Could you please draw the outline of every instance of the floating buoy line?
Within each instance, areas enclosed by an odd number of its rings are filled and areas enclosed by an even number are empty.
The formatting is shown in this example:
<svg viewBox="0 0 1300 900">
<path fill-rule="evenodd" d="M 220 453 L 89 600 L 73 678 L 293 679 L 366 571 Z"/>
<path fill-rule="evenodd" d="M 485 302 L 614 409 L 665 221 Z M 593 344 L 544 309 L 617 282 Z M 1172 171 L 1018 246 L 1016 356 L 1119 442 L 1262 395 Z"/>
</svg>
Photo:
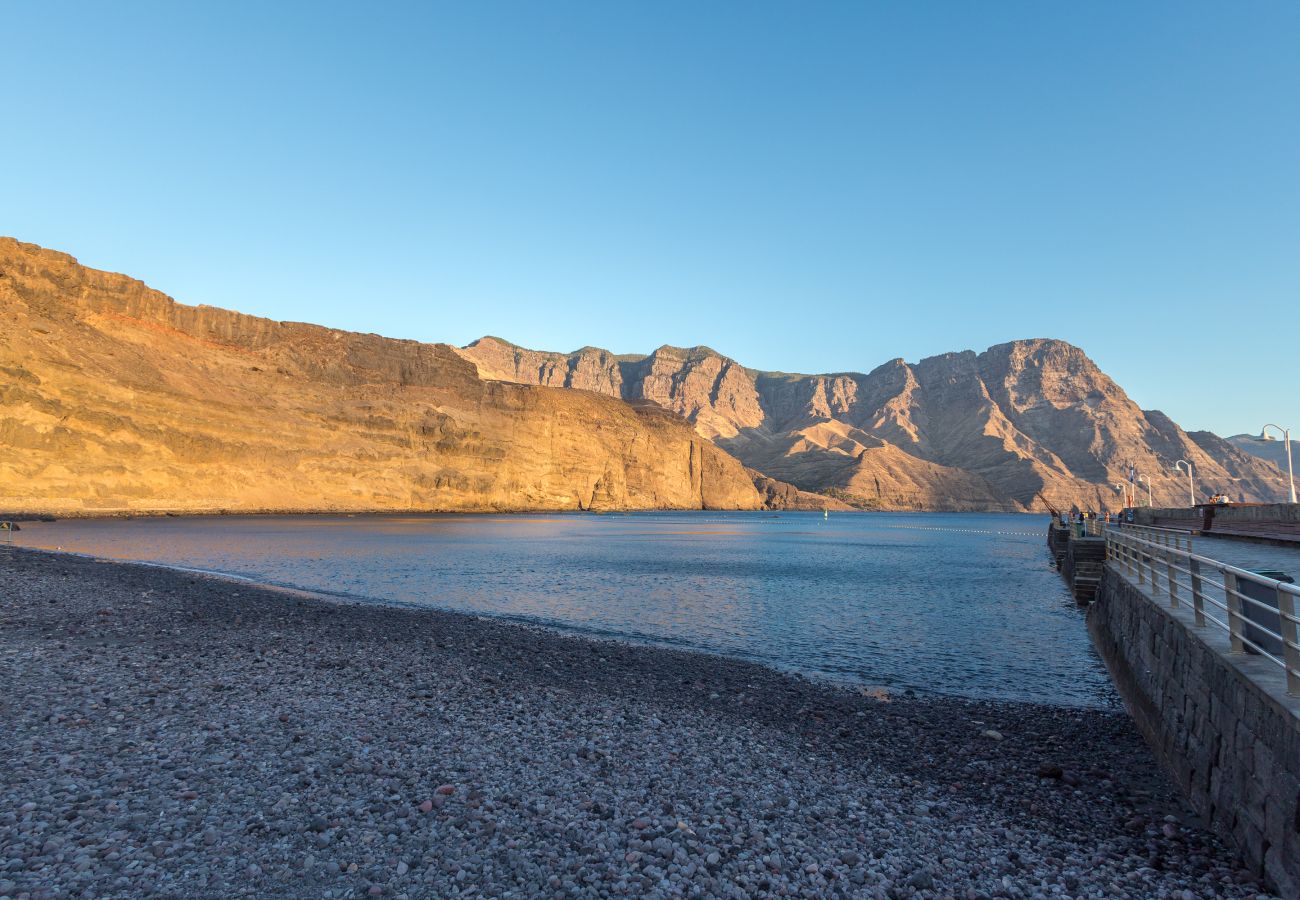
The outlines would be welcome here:
<svg viewBox="0 0 1300 900">
<path fill-rule="evenodd" d="M 1037 532 L 1010 531 L 986 529 L 947 528 L 935 526 L 903 525 L 880 525 L 879 527 L 892 529 L 913 530 L 996 535 L 1038 537 Z"/>
</svg>

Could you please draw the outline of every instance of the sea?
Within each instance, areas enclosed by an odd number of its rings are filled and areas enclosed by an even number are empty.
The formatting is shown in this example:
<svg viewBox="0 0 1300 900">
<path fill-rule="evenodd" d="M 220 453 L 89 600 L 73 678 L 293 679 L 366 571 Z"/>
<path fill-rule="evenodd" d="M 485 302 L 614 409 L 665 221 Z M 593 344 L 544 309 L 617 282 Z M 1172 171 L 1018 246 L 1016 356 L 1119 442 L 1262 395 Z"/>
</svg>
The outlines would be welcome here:
<svg viewBox="0 0 1300 900">
<path fill-rule="evenodd" d="M 1006 514 L 822 512 L 637 512 L 552 514 L 228 516 L 79 519 L 24 523 L 17 544 L 184 568 L 368 602 L 436 608 L 527 623 L 577 635 L 708 652 L 868 689 L 1111 709 L 1119 702 L 1086 631 L 1082 613 L 1053 567 L 1044 543 L 1048 517 Z"/>
</svg>

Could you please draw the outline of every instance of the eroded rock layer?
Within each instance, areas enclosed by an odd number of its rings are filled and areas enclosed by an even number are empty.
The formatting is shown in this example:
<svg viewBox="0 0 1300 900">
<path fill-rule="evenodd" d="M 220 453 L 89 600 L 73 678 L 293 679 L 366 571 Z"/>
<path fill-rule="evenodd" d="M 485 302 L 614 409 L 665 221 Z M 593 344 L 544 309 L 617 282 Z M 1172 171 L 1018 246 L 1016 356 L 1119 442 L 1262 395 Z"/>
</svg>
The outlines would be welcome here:
<svg viewBox="0 0 1300 900">
<path fill-rule="evenodd" d="M 133 279 L 84 267 L 67 255 L 0 237 L 0 511 L 66 514 L 132 511 L 543 510 L 662 508 L 758 508 L 762 501 L 744 467 L 677 416 L 652 402 L 623 402 L 614 391 L 578 392 L 482 378 L 455 348 L 262 319 L 214 308 L 184 306 Z"/>
<path fill-rule="evenodd" d="M 804 490 L 828 493 L 863 507 L 966 510 L 1043 508 L 1039 495 L 1060 508 L 1116 509 L 1122 502 L 1114 485 L 1128 481 L 1130 468 L 1145 479 L 1135 485 L 1144 500 L 1148 481 L 1156 506 L 1188 503 L 1187 478 L 1172 467 L 1181 458 L 1194 467 L 1201 496 L 1223 490 L 1237 500 L 1278 499 L 1282 475 L 1276 468 L 1208 434 L 1189 435 L 1160 411 L 1143 411 L 1078 348 L 1058 340 L 1022 340 L 995 346 L 981 353 L 967 351 L 928 358 L 913 364 L 897 358 L 869 372 L 810 375 L 757 372 L 706 348 L 662 347 L 647 356 L 619 356 L 591 347 L 568 354 L 527 351 L 496 338 L 484 338 L 459 351 L 487 378 L 555 385 L 654 402 L 689 419 L 697 429 L 752 468 Z"/>
</svg>

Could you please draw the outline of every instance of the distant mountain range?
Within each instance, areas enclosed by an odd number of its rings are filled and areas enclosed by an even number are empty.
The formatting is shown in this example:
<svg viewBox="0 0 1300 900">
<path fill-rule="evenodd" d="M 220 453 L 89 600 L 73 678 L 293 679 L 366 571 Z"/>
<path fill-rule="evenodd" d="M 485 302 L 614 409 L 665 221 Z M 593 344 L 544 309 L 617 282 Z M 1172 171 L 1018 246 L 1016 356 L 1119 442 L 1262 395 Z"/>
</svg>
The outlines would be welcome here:
<svg viewBox="0 0 1300 900">
<path fill-rule="evenodd" d="M 1202 491 L 1223 491 L 1241 500 L 1275 499 L 1281 490 L 1278 469 L 1207 432 L 1186 433 L 1162 412 L 1141 409 L 1078 348 L 1059 340 L 1035 339 L 1000 344 L 980 353 L 965 351 L 928 358 L 913 364 L 897 358 L 867 373 L 804 375 L 752 370 L 706 347 L 662 347 L 645 356 L 619 356 L 591 347 L 565 354 L 525 349 L 489 336 L 459 350 L 486 378 L 591 391 L 630 400 L 650 400 L 683 416 L 703 434 L 754 469 L 807 490 L 830 494 L 861 507 L 935 509 L 1041 509 L 1040 494 L 1059 507 L 1117 508 L 1120 495 L 1113 486 L 1127 479 L 1130 466 L 1150 481 L 1155 504 L 1186 505 L 1187 481 L 1172 466 L 1180 458 L 1192 464 Z M 1137 485 L 1145 500 L 1146 481 Z"/>
<path fill-rule="evenodd" d="M 1229 443 L 1246 453 L 1267 461 L 1278 467 L 1281 472 L 1287 473 L 1287 442 L 1279 439 L 1263 441 L 1258 434 L 1237 434 L 1224 439 Z M 1300 441 L 1292 439 L 1290 445 L 1293 467 L 1300 466 Z"/>
<path fill-rule="evenodd" d="M 876 509 L 1042 510 L 1042 496 L 1055 505 L 1115 509 L 1130 466 L 1150 480 L 1156 504 L 1186 504 L 1186 478 L 1171 468 L 1178 458 L 1192 462 L 1201 494 L 1223 491 L 1240 500 L 1280 499 L 1284 481 L 1276 466 L 1208 432 L 1185 432 L 1161 412 L 1142 410 L 1078 348 L 1057 340 L 1024 340 L 907 363 L 899 358 L 865 373 L 803 375 L 752 370 L 706 347 L 662 347 L 647 355 L 618 356 L 590 346 L 571 353 L 537 352 L 488 336 L 462 348 L 391 339 L 178 304 L 134 279 L 83 267 L 68 255 L 0 237 L 0 444 L 0 511 L 75 514 L 116 512 L 246 510 L 463 510 L 816 507 L 841 504 Z"/>
</svg>

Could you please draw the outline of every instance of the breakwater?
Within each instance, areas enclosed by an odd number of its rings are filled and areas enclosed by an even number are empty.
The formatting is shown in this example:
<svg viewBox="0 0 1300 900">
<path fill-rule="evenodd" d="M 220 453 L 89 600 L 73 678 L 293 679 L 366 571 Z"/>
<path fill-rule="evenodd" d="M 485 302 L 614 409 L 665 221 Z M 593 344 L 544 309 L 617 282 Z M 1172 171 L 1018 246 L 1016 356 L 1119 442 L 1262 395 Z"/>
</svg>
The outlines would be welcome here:
<svg viewBox="0 0 1300 900">
<path fill-rule="evenodd" d="M 1087 615 L 1088 629 L 1136 725 L 1192 807 L 1210 827 L 1237 847 L 1246 863 L 1285 897 L 1300 896 L 1300 646 L 1296 644 L 1295 592 L 1290 586 L 1193 553 L 1190 538 L 1149 528 L 1112 526 L 1098 539 L 1055 533 L 1048 542 L 1066 559 L 1074 543 L 1100 540 L 1107 552 L 1103 573 Z"/>
<path fill-rule="evenodd" d="M 1192 508 L 1139 508 L 1132 510 L 1135 524 L 1191 531 L 1229 538 L 1243 538 L 1287 546 L 1300 546 L 1300 504 L 1280 503 L 1272 504 L 1204 505 Z"/>
</svg>

